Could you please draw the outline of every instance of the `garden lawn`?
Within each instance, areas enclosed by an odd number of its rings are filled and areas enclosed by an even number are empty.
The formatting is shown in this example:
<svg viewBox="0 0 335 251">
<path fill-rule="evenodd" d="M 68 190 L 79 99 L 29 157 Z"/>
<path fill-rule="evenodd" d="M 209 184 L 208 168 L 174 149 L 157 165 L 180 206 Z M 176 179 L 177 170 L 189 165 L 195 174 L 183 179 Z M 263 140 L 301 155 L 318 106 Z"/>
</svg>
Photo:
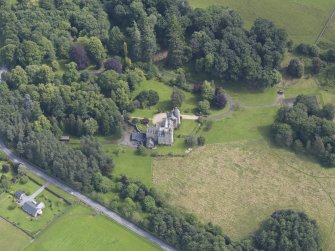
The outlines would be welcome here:
<svg viewBox="0 0 335 251">
<path fill-rule="evenodd" d="M 115 166 L 113 173 L 114 176 L 118 176 L 125 175 L 130 178 L 140 181 L 149 187 L 153 186 L 152 185 L 152 158 L 149 156 L 139 156 L 135 154 L 135 149 L 120 146 L 112 144 L 103 144 L 102 148 L 107 155 L 112 157 L 114 162 Z M 118 156 L 113 152 L 119 151 Z"/>
<path fill-rule="evenodd" d="M 74 206 L 73 208 L 51 225 L 42 233 L 38 237 L 25 251 L 37 251 L 41 250 L 56 251 L 62 250 L 81 251 L 101 250 L 120 251 L 157 251 L 162 249 L 157 247 L 114 222 L 101 215 L 95 215 L 91 209 L 81 206 Z"/>
<path fill-rule="evenodd" d="M 14 226 L 4 220 L 0 218 L 0 250 L 9 251 L 18 251 L 23 250 L 23 248 L 27 246 L 31 240 L 31 238 L 23 232 Z"/>
<path fill-rule="evenodd" d="M 140 92 L 144 90 L 153 90 L 157 91 L 159 96 L 160 100 L 158 104 L 152 107 L 144 109 L 136 109 L 131 115 L 134 117 L 141 117 L 152 118 L 155 113 L 162 112 L 166 112 L 172 109 L 170 99 L 171 101 L 171 95 L 173 91 L 172 87 L 160 82 L 156 80 L 146 80 L 141 83 L 133 94 L 134 100 Z M 181 113 L 191 114 L 196 107 L 198 101 L 198 97 L 188 92 L 184 92 L 185 96 L 185 100 L 181 108 Z"/>
<path fill-rule="evenodd" d="M 249 139 L 259 139 L 267 136 L 271 126 L 273 122 L 278 108 L 276 106 L 271 108 L 265 108 L 243 109 L 235 110 L 230 116 L 223 119 L 213 121 L 213 126 L 209 131 L 201 130 L 198 134 L 205 137 L 207 143 L 217 143 L 235 141 Z"/>
<path fill-rule="evenodd" d="M 45 228 L 55 217 L 63 212 L 68 205 L 64 200 L 57 197 L 51 193 L 46 190 L 44 190 L 36 199 L 37 202 L 42 201 L 47 206 L 43 211 L 43 215 L 35 218 L 32 217 L 23 211 L 16 202 L 13 196 L 8 193 L 4 193 L 0 195 L 0 215 L 15 225 L 17 225 L 21 228 L 28 232 L 32 235 L 36 234 Z M 15 184 L 11 189 L 11 193 L 14 194 L 18 190 L 22 190 L 30 194 L 36 191 L 40 186 L 33 182 L 29 180 L 27 184 L 23 185 L 19 184 Z M 13 204 L 18 206 L 14 209 L 9 209 L 9 206 Z"/>
<path fill-rule="evenodd" d="M 252 25 L 254 20 L 259 17 L 271 20 L 277 25 L 287 31 L 290 39 L 292 39 L 297 43 L 305 42 L 306 43 L 314 43 L 335 6 L 335 2 L 332 0 L 280 0 L 282 1 L 274 0 L 206 0 L 208 1 L 200 0 L 188 0 L 192 7 L 196 7 L 205 8 L 211 5 L 222 5 L 230 7 L 237 10 L 244 19 L 246 28 L 249 29 Z"/>
<path fill-rule="evenodd" d="M 221 226 L 226 234 L 234 240 L 242 239 L 247 237 L 259 228 L 260 224 L 271 215 L 274 211 L 282 209 L 292 209 L 304 211 L 318 222 L 321 230 L 323 251 L 330 251 L 335 250 L 335 206 L 334 202 L 335 196 L 335 169 L 327 169 L 322 167 L 315 161 L 304 156 L 299 156 L 287 150 L 275 148 L 265 140 L 251 140 L 209 145 L 197 149 L 187 157 L 181 158 L 173 158 L 155 159 L 153 167 L 154 186 L 165 196 L 172 205 L 183 208 L 197 215 L 205 222 L 212 222 Z"/>
</svg>

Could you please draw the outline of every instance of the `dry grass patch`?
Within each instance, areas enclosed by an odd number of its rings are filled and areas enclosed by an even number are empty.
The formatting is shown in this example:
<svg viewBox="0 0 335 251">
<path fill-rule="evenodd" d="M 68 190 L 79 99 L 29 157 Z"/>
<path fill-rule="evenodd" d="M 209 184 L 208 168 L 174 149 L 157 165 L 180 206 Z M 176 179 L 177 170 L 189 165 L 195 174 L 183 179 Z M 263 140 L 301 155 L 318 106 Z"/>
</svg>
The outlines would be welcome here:
<svg viewBox="0 0 335 251">
<path fill-rule="evenodd" d="M 322 168 L 317 163 L 298 156 L 286 150 L 273 148 L 264 140 L 209 145 L 198 149 L 186 158 L 173 159 L 169 158 L 156 160 L 153 166 L 154 185 L 161 191 L 166 194 L 172 204 L 184 208 L 198 215 L 205 221 L 210 221 L 222 226 L 225 232 L 234 239 L 240 239 L 247 236 L 257 229 L 262 221 L 269 217 L 274 210 L 291 208 L 305 211 L 320 224 L 324 242 L 325 250 L 335 250 L 334 233 L 333 228 L 334 216 L 335 180 L 335 170 Z M 317 178 L 313 176 L 319 176 L 325 178 Z"/>
</svg>

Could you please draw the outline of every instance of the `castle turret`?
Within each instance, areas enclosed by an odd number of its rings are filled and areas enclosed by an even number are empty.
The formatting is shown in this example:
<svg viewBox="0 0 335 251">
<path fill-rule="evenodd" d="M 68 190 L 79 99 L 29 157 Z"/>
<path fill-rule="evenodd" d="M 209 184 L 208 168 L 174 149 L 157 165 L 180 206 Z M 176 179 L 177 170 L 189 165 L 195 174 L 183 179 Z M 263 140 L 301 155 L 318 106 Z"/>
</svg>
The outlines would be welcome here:
<svg viewBox="0 0 335 251">
<path fill-rule="evenodd" d="M 181 123 L 181 115 L 180 111 L 176 106 L 173 111 L 174 116 L 177 118 L 177 121 L 178 127 Z"/>
</svg>

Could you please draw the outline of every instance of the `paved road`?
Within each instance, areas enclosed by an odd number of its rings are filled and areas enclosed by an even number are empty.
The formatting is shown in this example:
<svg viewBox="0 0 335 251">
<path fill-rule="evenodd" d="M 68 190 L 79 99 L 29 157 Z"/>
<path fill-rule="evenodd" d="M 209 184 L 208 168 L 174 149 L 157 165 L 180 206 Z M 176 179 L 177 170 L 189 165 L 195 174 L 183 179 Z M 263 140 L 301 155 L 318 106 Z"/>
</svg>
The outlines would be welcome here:
<svg viewBox="0 0 335 251">
<path fill-rule="evenodd" d="M 151 234 L 135 225 L 124 218 L 103 206 L 92 200 L 86 196 L 74 190 L 55 179 L 47 175 L 34 165 L 21 158 L 18 157 L 10 150 L 4 145 L 3 141 L 0 140 L 0 147 L 8 156 L 13 161 L 22 163 L 31 171 L 48 182 L 48 183 L 56 186 L 68 193 L 69 193 L 84 203 L 115 221 L 121 225 L 150 241 L 162 248 L 163 250 L 170 251 L 176 251 L 176 250 Z"/>
</svg>

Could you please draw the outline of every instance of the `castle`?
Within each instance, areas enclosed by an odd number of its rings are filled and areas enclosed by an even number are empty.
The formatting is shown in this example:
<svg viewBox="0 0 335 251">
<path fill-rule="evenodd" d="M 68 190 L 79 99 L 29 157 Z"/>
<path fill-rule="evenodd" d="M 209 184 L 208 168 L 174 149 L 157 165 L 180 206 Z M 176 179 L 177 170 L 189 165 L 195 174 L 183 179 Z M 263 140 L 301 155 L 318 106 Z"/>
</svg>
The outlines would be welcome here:
<svg viewBox="0 0 335 251">
<path fill-rule="evenodd" d="M 156 144 L 157 145 L 172 145 L 174 142 L 174 130 L 178 128 L 180 128 L 179 127 L 181 123 L 181 118 L 180 111 L 178 108 L 174 108 L 171 112 L 168 112 L 166 118 L 162 121 L 164 122 L 159 123 L 154 126 L 150 127 L 147 128 L 146 135 L 146 146 L 149 148 L 154 148 Z"/>
</svg>

